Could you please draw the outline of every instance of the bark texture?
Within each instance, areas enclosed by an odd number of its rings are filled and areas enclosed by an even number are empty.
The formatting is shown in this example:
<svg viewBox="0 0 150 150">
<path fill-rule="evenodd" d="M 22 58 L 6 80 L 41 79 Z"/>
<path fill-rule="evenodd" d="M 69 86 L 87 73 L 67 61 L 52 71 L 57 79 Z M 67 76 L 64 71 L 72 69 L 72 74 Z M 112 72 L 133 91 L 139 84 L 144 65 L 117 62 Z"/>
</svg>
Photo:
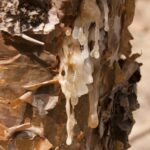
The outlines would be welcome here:
<svg viewBox="0 0 150 150">
<path fill-rule="evenodd" d="M 136 83 L 141 79 L 140 68 L 141 64 L 135 61 L 141 55 L 137 54 L 131 54 L 131 47 L 130 40 L 133 39 L 128 29 L 133 19 L 135 6 L 135 0 L 38 0 L 0 0 L 0 28 L 1 32 L 0 39 L 0 139 L 1 149 L 36 150 L 46 150 L 50 149 L 61 150 L 125 150 L 130 147 L 128 137 L 134 123 L 132 112 L 139 107 L 136 94 Z M 70 139 L 73 140 L 71 146 L 66 144 L 67 135 L 70 135 Z M 68 85 L 63 83 L 68 80 Z M 80 55 L 82 60 L 80 64 Z"/>
</svg>

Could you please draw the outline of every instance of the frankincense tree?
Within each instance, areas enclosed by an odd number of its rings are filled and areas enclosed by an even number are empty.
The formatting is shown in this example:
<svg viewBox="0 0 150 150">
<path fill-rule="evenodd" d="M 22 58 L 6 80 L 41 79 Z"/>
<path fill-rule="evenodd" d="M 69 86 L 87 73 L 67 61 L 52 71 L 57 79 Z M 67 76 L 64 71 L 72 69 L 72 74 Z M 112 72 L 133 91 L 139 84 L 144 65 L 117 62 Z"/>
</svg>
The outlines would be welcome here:
<svg viewBox="0 0 150 150">
<path fill-rule="evenodd" d="M 0 37 L 0 139 L 1 149 L 36 150 L 47 150 L 51 149 L 60 150 L 124 150 L 129 148 L 128 136 L 134 123 L 132 112 L 139 107 L 136 94 L 136 84 L 140 79 L 140 63 L 136 62 L 136 58 L 140 56 L 139 54 L 132 54 L 130 41 L 132 37 L 128 29 L 133 19 L 135 6 L 135 0 L 31 0 L 0 0 L 0 28 L 1 32 Z"/>
</svg>

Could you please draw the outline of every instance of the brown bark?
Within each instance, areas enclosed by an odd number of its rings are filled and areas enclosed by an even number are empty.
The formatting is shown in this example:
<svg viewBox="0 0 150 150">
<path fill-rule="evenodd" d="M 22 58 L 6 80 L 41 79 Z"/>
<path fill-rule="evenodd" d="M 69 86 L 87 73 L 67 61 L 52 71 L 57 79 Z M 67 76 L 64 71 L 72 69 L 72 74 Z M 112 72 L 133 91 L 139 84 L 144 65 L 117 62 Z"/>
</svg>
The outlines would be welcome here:
<svg viewBox="0 0 150 150">
<path fill-rule="evenodd" d="M 97 2 L 85 0 L 33 0 L 32 2 L 28 0 L 14 0 L 10 1 L 2 0 L 0 6 L 1 21 L 0 26 L 1 33 L 0 40 L 0 140 L 1 146 L 10 150 L 14 148 L 21 150 L 45 150 L 49 149 L 62 150 L 124 150 L 129 148 L 128 136 L 134 123 L 132 112 L 139 107 L 136 94 L 136 83 L 141 79 L 139 68 L 142 65 L 135 61 L 139 54 L 131 54 L 131 46 L 130 41 L 132 37 L 128 29 L 133 19 L 135 6 L 135 0 L 97 0 Z M 58 73 L 62 77 L 66 75 L 65 71 L 61 70 L 62 62 L 62 57 L 64 60 L 65 51 L 63 47 L 66 46 L 72 52 L 68 53 L 65 59 L 70 59 L 77 48 L 82 51 L 86 48 L 79 37 L 75 41 L 72 35 L 74 31 L 75 27 L 80 28 L 82 27 L 84 32 L 88 31 L 87 39 L 87 43 L 90 53 L 88 59 L 93 67 L 93 83 L 87 84 L 88 88 L 88 93 L 79 97 L 79 102 L 75 107 L 74 112 L 71 103 L 70 113 L 75 115 L 77 124 L 74 128 L 74 133 L 72 145 L 66 145 L 67 134 L 66 127 L 67 118 L 65 106 L 66 102 L 66 93 L 63 91 L 61 83 L 57 77 Z M 98 114 L 98 121 L 94 118 L 90 117 L 93 112 Z M 68 65 L 74 72 L 76 63 Z M 98 42 L 99 58 L 98 54 L 94 48 Z M 98 31 L 98 39 L 96 39 L 97 32 L 94 31 Z M 82 70 L 81 79 L 84 72 Z M 11 127 L 20 127 L 14 129 Z M 36 127 L 40 130 L 38 133 Z M 43 144 L 46 147 L 42 148 Z"/>
</svg>

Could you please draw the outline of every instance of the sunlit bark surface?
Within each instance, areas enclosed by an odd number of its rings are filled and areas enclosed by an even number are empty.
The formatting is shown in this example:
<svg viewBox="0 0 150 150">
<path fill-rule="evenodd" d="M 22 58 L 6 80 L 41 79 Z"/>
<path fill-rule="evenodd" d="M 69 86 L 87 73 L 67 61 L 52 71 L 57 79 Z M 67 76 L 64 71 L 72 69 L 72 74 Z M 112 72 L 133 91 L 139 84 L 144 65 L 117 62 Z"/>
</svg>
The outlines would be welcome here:
<svg viewBox="0 0 150 150">
<path fill-rule="evenodd" d="M 135 0 L 129 0 L 52 0 L 0 0 L 0 28 L 1 32 L 0 37 L 0 145 L 0 149 L 37 150 L 47 150 L 51 149 L 58 150 L 127 150 L 130 146 L 128 138 L 134 123 L 132 112 L 139 107 L 136 94 L 136 83 L 141 79 L 140 70 L 141 64 L 135 61 L 141 55 L 132 53 L 131 52 L 132 47 L 129 41 L 133 39 L 128 29 L 133 19 L 135 6 Z"/>
</svg>

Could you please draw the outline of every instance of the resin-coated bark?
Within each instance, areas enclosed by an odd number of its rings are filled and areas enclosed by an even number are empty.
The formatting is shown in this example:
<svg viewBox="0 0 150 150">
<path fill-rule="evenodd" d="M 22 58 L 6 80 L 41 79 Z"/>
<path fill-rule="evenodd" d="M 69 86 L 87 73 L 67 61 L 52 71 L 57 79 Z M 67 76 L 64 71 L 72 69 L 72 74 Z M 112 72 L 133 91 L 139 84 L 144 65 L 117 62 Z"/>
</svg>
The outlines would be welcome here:
<svg viewBox="0 0 150 150">
<path fill-rule="evenodd" d="M 133 19 L 135 6 L 135 0 L 37 0 L 32 1 L 26 0 L 1 0 L 0 5 L 0 28 L 1 32 L 0 37 L 0 143 L 2 148 L 10 150 L 14 149 L 25 150 L 46 150 L 50 149 L 61 150 L 124 150 L 129 148 L 128 136 L 134 123 L 132 112 L 139 107 L 136 94 L 136 83 L 141 79 L 140 70 L 141 63 L 136 62 L 136 58 L 140 56 L 139 54 L 132 54 L 130 41 L 132 37 L 128 29 Z"/>
</svg>

